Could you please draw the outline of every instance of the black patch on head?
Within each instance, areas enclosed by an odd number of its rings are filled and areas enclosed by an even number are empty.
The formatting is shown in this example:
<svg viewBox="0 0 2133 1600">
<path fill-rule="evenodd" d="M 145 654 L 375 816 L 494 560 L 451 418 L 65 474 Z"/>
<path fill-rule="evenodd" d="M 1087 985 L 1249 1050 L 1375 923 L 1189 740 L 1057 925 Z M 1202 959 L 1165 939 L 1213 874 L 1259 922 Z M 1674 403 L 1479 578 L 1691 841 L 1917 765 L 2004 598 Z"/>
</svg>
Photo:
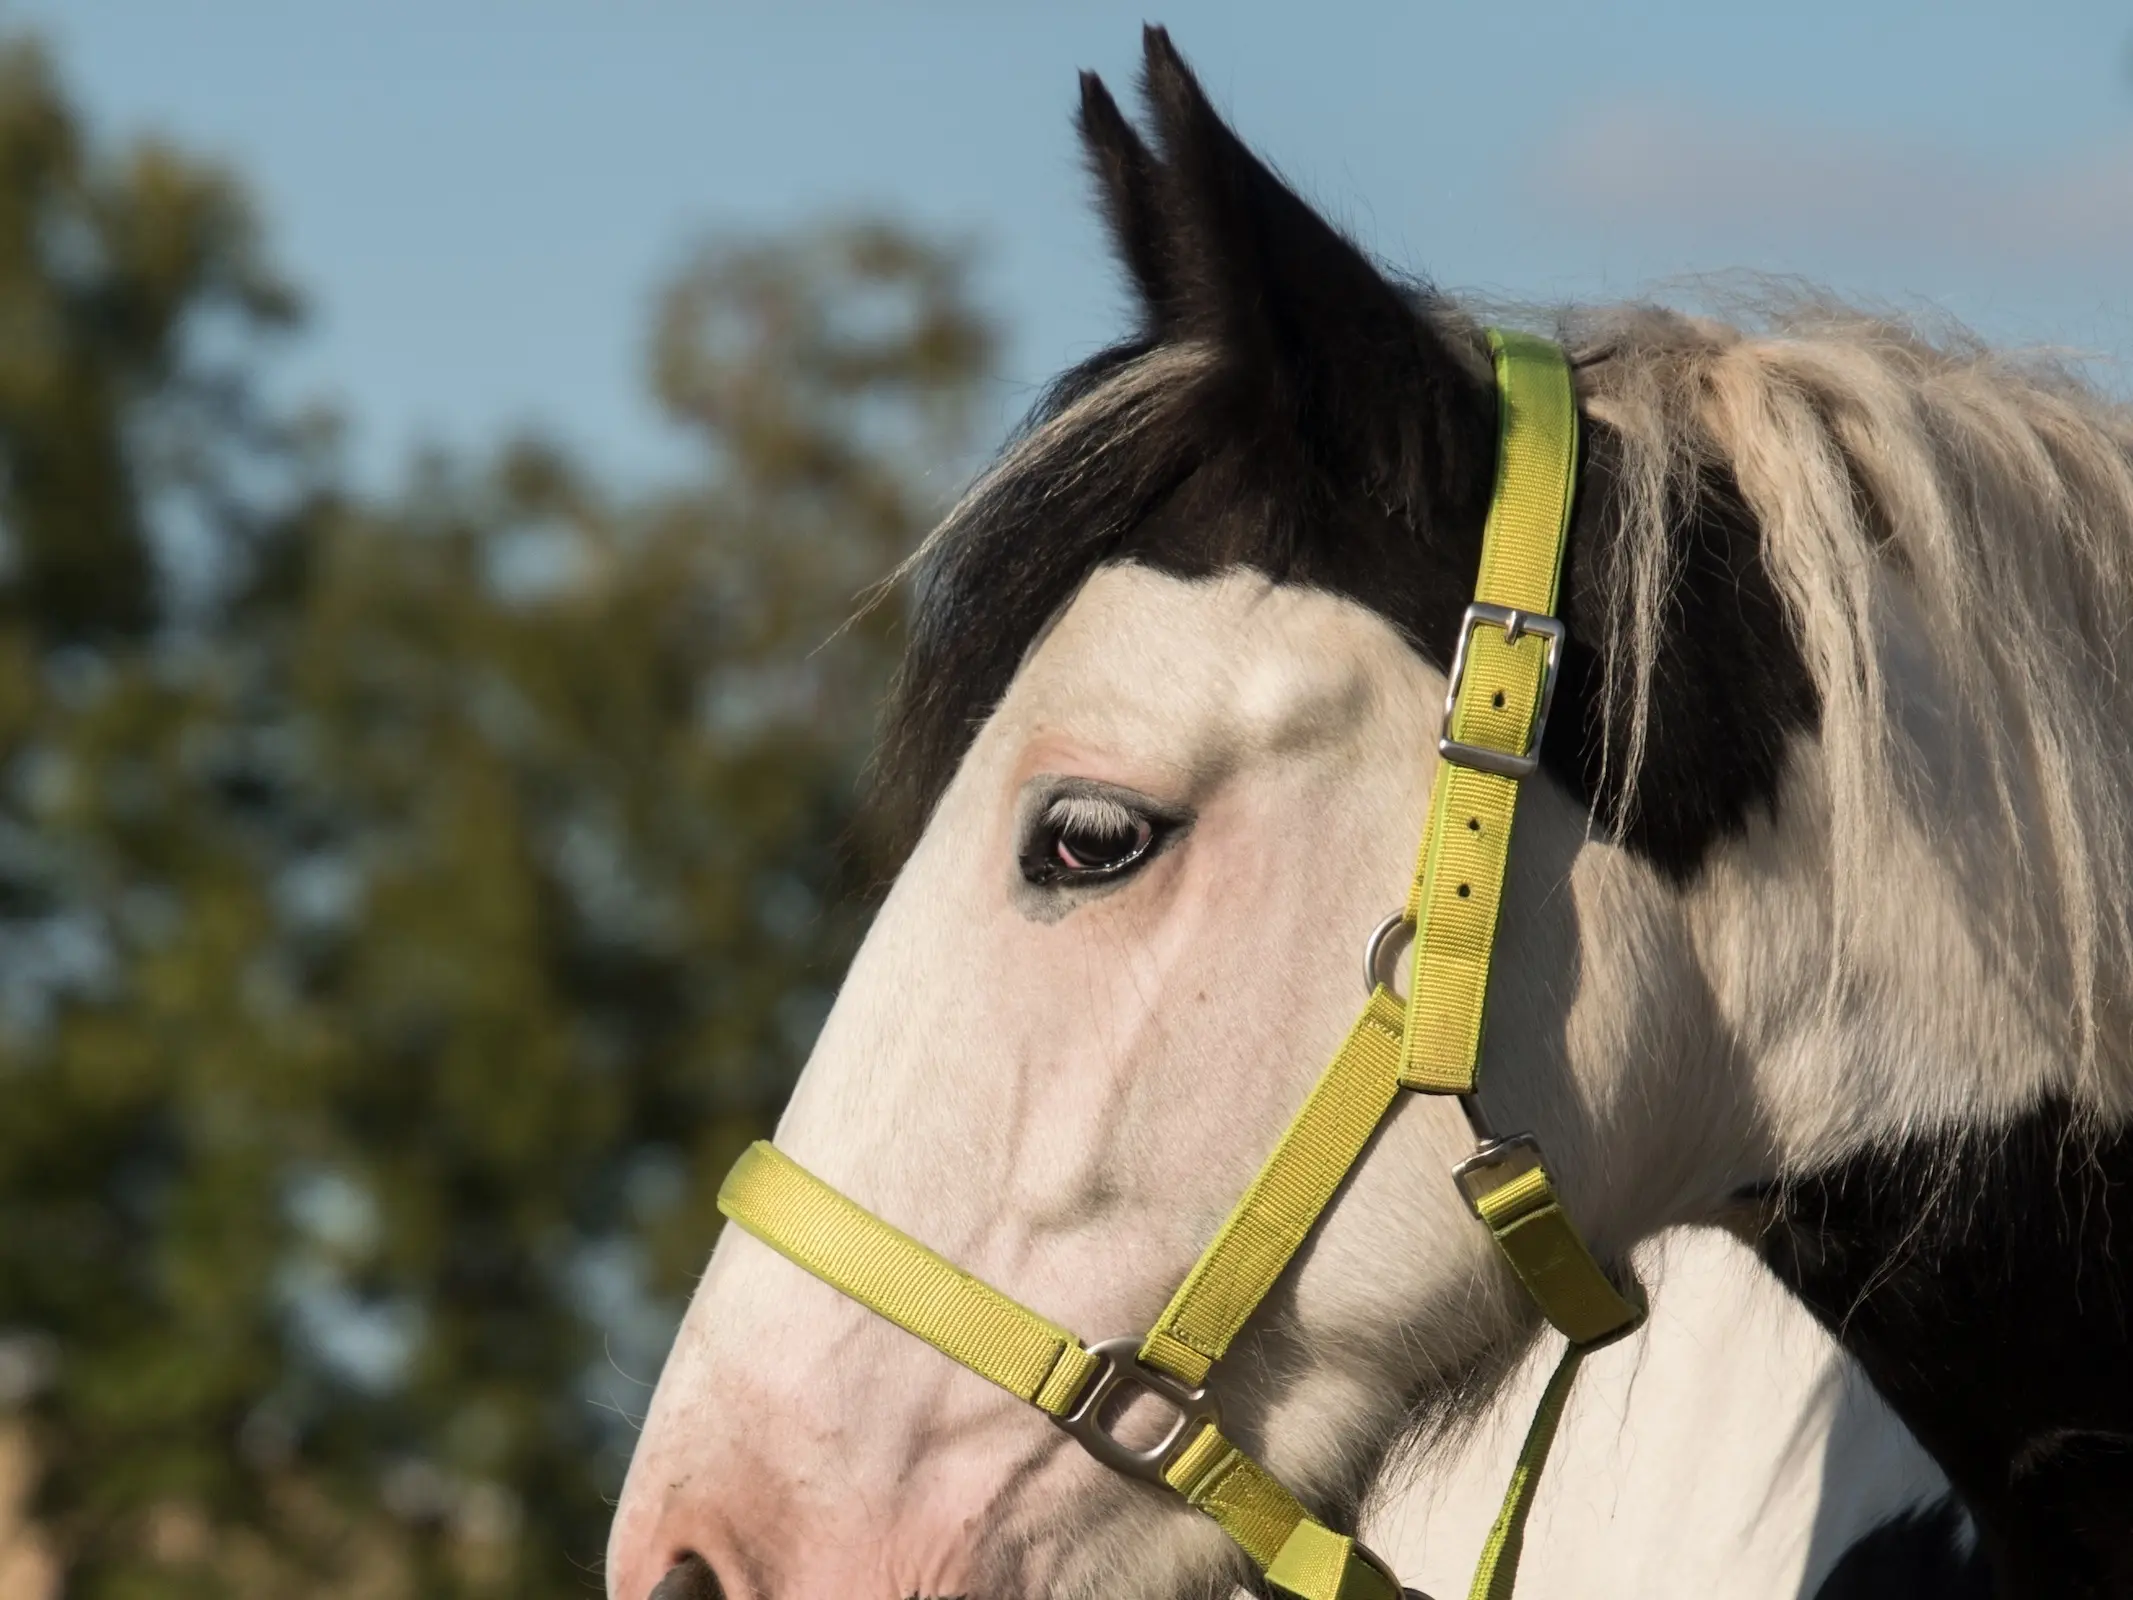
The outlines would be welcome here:
<svg viewBox="0 0 2133 1600">
<path fill-rule="evenodd" d="M 2001 1595 L 2133 1596 L 2133 1131 L 2098 1132 L 2056 1100 L 2000 1130 L 1918 1140 L 1858 1155 L 1824 1172 L 1782 1185 L 1761 1247 L 1764 1259 L 1859 1361 L 1876 1387 L 1945 1472 L 1973 1517 Z"/>
<path fill-rule="evenodd" d="M 1024 426 L 1027 439 L 1138 362 L 1186 349 L 1201 355 L 1124 419 L 1105 411 L 1085 423 L 1089 434 L 1002 471 L 921 563 L 910 647 L 891 708 L 878 774 L 880 799 L 908 845 L 1038 633 L 1099 565 L 1129 559 L 1181 577 L 1206 577 L 1238 566 L 1354 599 L 1386 617 L 1440 670 L 1449 663 L 1473 584 L 1494 469 L 1498 406 L 1480 333 L 1422 285 L 1392 278 L 1280 181 L 1223 123 L 1162 29 L 1148 29 L 1143 84 L 1153 142 L 1144 142 L 1094 75 L 1083 76 L 1080 126 L 1102 211 L 1141 306 L 1137 337 L 1065 375 Z M 1773 794 L 1786 734 L 1814 723 L 1817 700 L 1761 561 L 1759 534 L 1729 476 L 1713 470 L 1675 508 L 1681 576 L 1649 700 L 1645 764 L 1625 815 L 1627 715 L 1604 715 L 1598 642 L 1607 636 L 1607 560 L 1616 525 L 1614 440 L 1589 420 L 1561 608 L 1573 642 L 1542 755 L 1545 768 L 1649 860 L 1679 881 Z"/>
<path fill-rule="evenodd" d="M 1931 1505 L 1906 1512 L 1877 1526 L 1848 1549 L 1816 1592 L 1815 1600 L 1993 1600 L 1992 1573 L 1975 1541 L 1966 1538 L 1963 1511 L 1951 1497 Z"/>
<path fill-rule="evenodd" d="M 1543 747 L 1544 765 L 1634 851 L 1678 883 L 1688 882 L 1714 844 L 1738 831 L 1752 811 L 1771 808 L 1789 737 L 1817 726 L 1820 700 L 1762 558 L 1760 529 L 1728 468 L 1712 464 L 1676 494 L 1667 516 L 1678 566 L 1650 688 L 1642 763 L 1632 774 L 1626 740 L 1631 712 L 1620 689 L 1613 708 L 1603 705 L 1603 663 L 1595 643 L 1607 638 L 1609 601 L 1605 569 L 1619 534 L 1617 488 L 1618 445 L 1611 430 L 1585 421 L 1581 481 L 1565 558 L 1560 607 L 1570 638 L 1560 692 L 1570 714 L 1551 716 Z"/>
</svg>

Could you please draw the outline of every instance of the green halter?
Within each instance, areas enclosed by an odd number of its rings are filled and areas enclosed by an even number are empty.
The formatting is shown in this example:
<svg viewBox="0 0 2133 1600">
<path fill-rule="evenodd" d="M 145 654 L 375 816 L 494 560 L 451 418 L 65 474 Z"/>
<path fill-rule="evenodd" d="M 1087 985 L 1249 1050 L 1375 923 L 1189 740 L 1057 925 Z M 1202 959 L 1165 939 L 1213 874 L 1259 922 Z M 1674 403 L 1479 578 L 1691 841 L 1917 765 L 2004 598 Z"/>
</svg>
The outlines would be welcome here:
<svg viewBox="0 0 2133 1600">
<path fill-rule="evenodd" d="M 1535 771 L 1565 634 L 1553 613 L 1576 473 L 1577 421 L 1568 365 L 1559 347 L 1531 335 L 1490 331 L 1501 413 L 1497 472 L 1473 604 L 1466 610 L 1451 676 L 1429 818 L 1406 908 L 1371 941 L 1372 991 L 1363 1011 L 1261 1170 L 1146 1337 L 1090 1345 L 959 1269 L 814 1178 L 765 1141 L 743 1154 L 718 1197 L 723 1214 L 815 1276 L 1050 1416 L 1106 1466 L 1173 1491 L 1222 1526 L 1276 1587 L 1300 1600 L 1400 1600 L 1400 1584 L 1374 1555 L 1311 1517 L 1292 1494 L 1224 1435 L 1208 1374 L 1291 1261 L 1402 1090 L 1460 1096 L 1483 1142 L 1454 1172 L 1461 1191 L 1542 1313 L 1570 1341 L 1535 1416 L 1471 1589 L 1472 1600 L 1509 1600 L 1527 1511 L 1582 1356 L 1638 1327 L 1645 1312 L 1635 1285 L 1625 1296 L 1598 1265 L 1558 1201 L 1532 1137 L 1490 1137 L 1474 1103 L 1485 1000 L 1519 782 Z M 1166 1436 L 1146 1449 L 1127 1447 L 1105 1431 L 1109 1399 L 1122 1389 L 1152 1392 L 1178 1413 Z M 1377 974 L 1385 936 L 1409 922 L 1414 928 L 1411 998 L 1404 1003 Z"/>
</svg>

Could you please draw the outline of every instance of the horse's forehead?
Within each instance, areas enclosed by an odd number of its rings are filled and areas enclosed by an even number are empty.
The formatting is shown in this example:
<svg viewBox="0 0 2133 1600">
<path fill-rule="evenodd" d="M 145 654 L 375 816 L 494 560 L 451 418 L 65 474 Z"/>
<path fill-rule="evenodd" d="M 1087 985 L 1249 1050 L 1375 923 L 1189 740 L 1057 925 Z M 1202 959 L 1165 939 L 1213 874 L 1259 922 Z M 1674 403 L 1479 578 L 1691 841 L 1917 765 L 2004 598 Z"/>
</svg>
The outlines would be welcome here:
<svg viewBox="0 0 2133 1600">
<path fill-rule="evenodd" d="M 1042 730 L 1095 739 L 1170 744 L 1181 759 L 1200 744 L 1239 754 L 1291 751 L 1353 735 L 1382 700 L 1385 684 L 1421 670 L 1388 622 L 1356 602 L 1319 590 L 1279 584 L 1243 568 L 1211 578 L 1184 579 L 1134 564 L 1119 564 L 1096 572 L 1028 659 L 1000 710 L 1005 732 L 1016 736 Z"/>
</svg>

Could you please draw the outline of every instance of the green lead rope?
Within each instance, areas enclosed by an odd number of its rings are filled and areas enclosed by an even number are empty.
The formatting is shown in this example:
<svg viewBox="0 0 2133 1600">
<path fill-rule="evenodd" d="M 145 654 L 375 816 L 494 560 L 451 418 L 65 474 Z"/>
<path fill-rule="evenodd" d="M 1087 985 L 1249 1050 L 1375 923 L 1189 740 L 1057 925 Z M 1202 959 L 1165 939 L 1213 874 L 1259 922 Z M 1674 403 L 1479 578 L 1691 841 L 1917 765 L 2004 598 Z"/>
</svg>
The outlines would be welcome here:
<svg viewBox="0 0 2133 1600">
<path fill-rule="evenodd" d="M 1569 1395 L 1588 1347 L 1572 1343 L 1558 1361 L 1522 1445 L 1502 1506 L 1485 1542 L 1469 1593 L 1469 1600 L 1512 1600 L 1526 1522 Z"/>
</svg>

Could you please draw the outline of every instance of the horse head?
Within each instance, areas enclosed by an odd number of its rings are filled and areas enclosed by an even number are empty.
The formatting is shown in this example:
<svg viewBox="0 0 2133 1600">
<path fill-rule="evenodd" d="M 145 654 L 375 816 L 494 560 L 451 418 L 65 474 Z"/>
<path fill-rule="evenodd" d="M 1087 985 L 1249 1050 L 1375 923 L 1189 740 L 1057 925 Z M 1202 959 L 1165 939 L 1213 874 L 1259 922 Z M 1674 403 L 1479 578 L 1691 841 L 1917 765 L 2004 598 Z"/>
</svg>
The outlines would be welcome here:
<svg viewBox="0 0 2133 1600">
<path fill-rule="evenodd" d="M 1276 1141 L 1363 998 L 1357 957 L 1400 900 L 1431 801 L 1437 736 L 1496 476 L 1499 404 L 1481 328 L 1447 298 L 1381 270 L 1238 141 L 1159 29 L 1148 33 L 1146 142 L 1089 76 L 1080 123 L 1107 222 L 1141 305 L 1136 335 L 1064 377 L 915 558 L 910 642 L 881 757 L 882 792 L 915 836 L 778 1127 L 777 1146 L 836 1190 L 1042 1316 L 1089 1337 L 1144 1334 Z M 1962 1139 L 2050 1106 L 2064 1128 L 2117 1125 L 2133 1093 L 2102 1016 L 2123 1000 L 2127 921 L 2109 897 L 2133 851 L 2084 809 L 2110 793 L 2086 740 L 2128 709 L 2116 683 L 2054 701 L 2050 676 L 2116 639 L 2080 597 L 2133 567 L 2084 517 L 2133 498 L 2121 433 L 2078 397 L 1857 325 L 1764 341 L 1688 318 L 1630 309 L 1567 325 L 1582 459 L 1558 602 L 1569 643 L 1503 885 L 1478 1113 L 1537 1138 L 1563 1203 L 1602 1262 L 1671 1223 L 1768 1221 L 1813 1185 L 1943 1169 Z M 608 1583 L 617 1600 L 666 1591 L 761 1600 L 1223 1595 L 1247 1569 L 1221 1529 L 1089 1456 L 1042 1416 L 733 1228 L 715 1250 L 664 1371 L 615 1524 Z M 1447 1173 L 1475 1144 L 1451 1100 L 1405 1096 L 1219 1369 L 1223 1427 L 1322 1520 L 1349 1527 L 1381 1461 L 1413 1429 L 1466 1415 L 1534 1337 L 1539 1319 Z M 2034 514 L 2076 530 L 2007 555 L 1990 519 Z M 1165 1427 L 1167 1404 L 1142 1390 L 1109 1425 L 1127 1442 Z M 1828 1261 L 1782 1252 L 1800 1288 Z"/>
</svg>

